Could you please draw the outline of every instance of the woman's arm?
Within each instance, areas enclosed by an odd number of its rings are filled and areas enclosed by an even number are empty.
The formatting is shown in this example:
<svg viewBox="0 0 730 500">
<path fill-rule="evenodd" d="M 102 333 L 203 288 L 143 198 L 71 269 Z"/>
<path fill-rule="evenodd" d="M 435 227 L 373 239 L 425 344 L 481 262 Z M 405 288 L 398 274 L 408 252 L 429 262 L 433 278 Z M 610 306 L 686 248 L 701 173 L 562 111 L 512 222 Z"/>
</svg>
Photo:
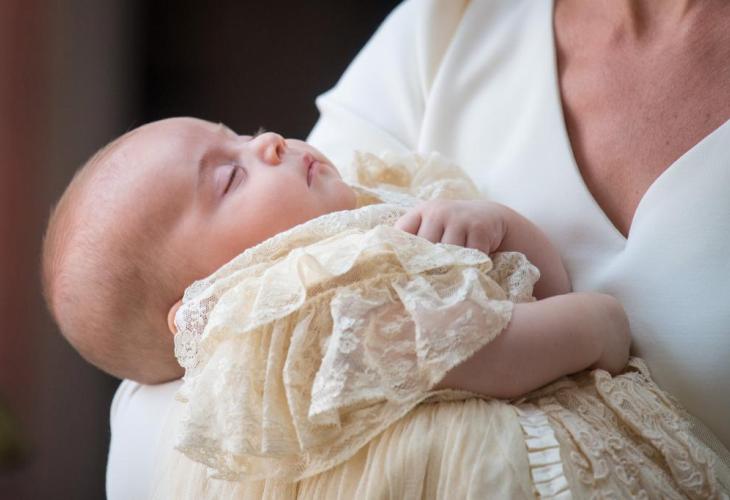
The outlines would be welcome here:
<svg viewBox="0 0 730 500">
<path fill-rule="evenodd" d="M 612 296 L 596 293 L 572 293 L 552 297 L 532 303 L 520 303 L 515 305 L 510 323 L 493 341 L 487 344 L 470 358 L 447 373 L 434 389 L 452 389 L 465 390 L 494 397 L 512 399 L 523 395 L 561 377 L 589 368 L 602 368 L 614 374 L 620 372 L 628 360 L 630 337 L 628 320 L 620 303 Z"/>
<path fill-rule="evenodd" d="M 123 500 L 135 498 L 149 498 L 153 487 L 154 479 L 153 475 L 159 458 L 165 451 L 161 445 L 163 438 L 166 434 L 164 427 L 167 414 L 175 403 L 174 395 L 182 384 L 181 380 L 158 385 L 144 385 L 128 380 L 123 380 L 115 393 L 110 412 L 110 425 L 111 435 L 106 476 L 106 499 L 111 500 Z"/>
<path fill-rule="evenodd" d="M 320 117 L 307 140 L 321 151 L 341 169 L 347 169 L 354 150 L 370 151 L 377 154 L 386 150 L 407 153 L 418 150 L 423 117 L 433 81 L 468 4 L 467 0 L 409 0 L 399 4 L 383 23 L 346 70 L 336 86 L 316 99 Z"/>
</svg>

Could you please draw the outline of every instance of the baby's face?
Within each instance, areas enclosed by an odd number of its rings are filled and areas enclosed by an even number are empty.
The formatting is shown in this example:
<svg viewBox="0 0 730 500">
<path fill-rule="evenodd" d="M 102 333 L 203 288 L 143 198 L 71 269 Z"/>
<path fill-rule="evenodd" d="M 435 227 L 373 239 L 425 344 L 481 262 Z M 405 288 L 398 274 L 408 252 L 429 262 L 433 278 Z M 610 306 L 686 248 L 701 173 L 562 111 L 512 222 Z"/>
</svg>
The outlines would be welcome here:
<svg viewBox="0 0 730 500">
<path fill-rule="evenodd" d="M 355 194 L 324 155 L 303 141 L 283 138 L 275 133 L 264 133 L 254 137 L 238 135 L 224 126 L 190 118 L 174 118 L 142 126 L 124 139 L 113 155 L 121 157 L 116 164 L 137 170 L 132 175 L 137 178 L 138 205 L 130 209 L 142 214 L 153 214 L 167 226 L 159 228 L 167 255 L 172 255 L 193 279 L 204 277 L 246 249 L 282 231 L 324 214 L 355 207 Z"/>
</svg>

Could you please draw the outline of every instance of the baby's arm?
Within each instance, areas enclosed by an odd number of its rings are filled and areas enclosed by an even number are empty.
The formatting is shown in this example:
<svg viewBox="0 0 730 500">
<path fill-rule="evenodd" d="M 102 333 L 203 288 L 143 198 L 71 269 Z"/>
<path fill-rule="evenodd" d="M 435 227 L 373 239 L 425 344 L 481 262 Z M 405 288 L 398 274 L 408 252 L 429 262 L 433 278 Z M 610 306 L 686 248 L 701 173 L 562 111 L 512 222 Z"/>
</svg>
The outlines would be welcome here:
<svg viewBox="0 0 730 500">
<path fill-rule="evenodd" d="M 621 304 L 613 296 L 597 293 L 572 293 L 569 279 L 558 253 L 543 232 L 527 219 L 503 205 L 483 200 L 473 201 L 438 200 L 425 203 L 410 211 L 399 220 L 396 227 L 436 242 L 450 243 L 479 249 L 487 253 L 498 251 L 520 251 L 541 271 L 541 277 L 533 291 L 538 302 L 515 304 L 511 321 L 506 329 L 469 359 L 449 372 L 435 387 L 467 390 L 499 398 L 515 398 L 558 378 L 588 368 L 602 368 L 614 374 L 620 372 L 628 360 L 630 337 L 628 320 Z"/>
<path fill-rule="evenodd" d="M 453 389 L 466 390 L 498 398 L 513 398 L 521 396 L 558 378 L 589 368 L 602 368 L 616 375 L 625 365 L 629 355 L 630 333 L 628 321 L 620 303 L 612 296 L 596 293 L 571 293 L 547 298 L 536 302 L 515 304 L 511 320 L 506 329 L 467 360 L 447 373 L 434 389 Z"/>
<path fill-rule="evenodd" d="M 489 254 L 498 251 L 517 251 L 522 253 L 540 270 L 541 276 L 534 288 L 534 296 L 539 299 L 570 292 L 571 287 L 568 275 L 557 251 L 542 231 L 530 221 L 513 210 L 503 205 L 485 200 L 434 200 L 422 204 L 408 212 L 397 222 L 396 227 L 434 242 L 448 243 L 477 249 Z"/>
</svg>

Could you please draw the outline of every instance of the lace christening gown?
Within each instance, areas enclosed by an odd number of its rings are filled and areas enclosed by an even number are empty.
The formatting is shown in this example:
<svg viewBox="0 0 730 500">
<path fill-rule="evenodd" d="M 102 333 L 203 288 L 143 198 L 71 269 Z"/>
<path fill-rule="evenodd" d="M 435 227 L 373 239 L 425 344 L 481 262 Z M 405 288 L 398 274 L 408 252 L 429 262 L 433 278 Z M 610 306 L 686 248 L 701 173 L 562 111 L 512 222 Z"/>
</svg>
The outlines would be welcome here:
<svg viewBox="0 0 730 500">
<path fill-rule="evenodd" d="M 624 373 L 614 378 L 601 369 L 563 378 L 516 401 L 500 401 L 465 392 L 430 390 L 444 374 L 497 336 L 509 322 L 514 302 L 530 301 L 539 273 L 521 253 L 507 252 L 489 256 L 472 249 L 433 243 L 392 228 L 394 222 L 418 201 L 437 198 L 476 199 L 477 191 L 460 170 L 438 155 L 381 158 L 357 154 L 355 187 L 360 208 L 322 216 L 278 235 L 243 253 L 208 278 L 189 286 L 177 316 L 176 355 L 187 372 L 167 427 L 166 458 L 159 466 L 156 498 L 313 498 L 571 498 L 722 498 L 727 474 L 710 450 L 690 436 L 682 409 L 653 383 L 642 360 L 632 359 Z"/>
</svg>

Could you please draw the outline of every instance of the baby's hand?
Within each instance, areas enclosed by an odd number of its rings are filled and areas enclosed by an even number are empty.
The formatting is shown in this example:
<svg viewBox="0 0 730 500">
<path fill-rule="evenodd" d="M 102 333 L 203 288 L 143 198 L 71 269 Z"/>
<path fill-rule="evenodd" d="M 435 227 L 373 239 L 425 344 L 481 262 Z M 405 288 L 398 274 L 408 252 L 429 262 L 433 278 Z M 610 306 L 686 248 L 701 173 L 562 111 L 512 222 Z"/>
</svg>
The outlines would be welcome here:
<svg viewBox="0 0 730 500">
<path fill-rule="evenodd" d="M 534 288 L 534 294 L 537 299 L 541 299 L 571 292 L 571 287 L 569 277 L 558 253 L 547 237 L 537 226 L 515 211 L 503 205 L 485 200 L 434 200 L 422 204 L 409 211 L 396 222 L 395 227 L 425 238 L 434 243 L 441 242 L 477 249 L 488 254 L 498 251 L 514 251 L 523 253 L 540 271 L 541 276 Z"/>
<path fill-rule="evenodd" d="M 440 242 L 477 249 L 488 254 L 494 252 L 500 247 L 507 230 L 507 213 L 504 206 L 496 203 L 484 200 L 432 200 L 421 204 L 410 210 L 396 222 L 395 227 L 415 235 L 425 238 L 434 243 Z"/>
</svg>

